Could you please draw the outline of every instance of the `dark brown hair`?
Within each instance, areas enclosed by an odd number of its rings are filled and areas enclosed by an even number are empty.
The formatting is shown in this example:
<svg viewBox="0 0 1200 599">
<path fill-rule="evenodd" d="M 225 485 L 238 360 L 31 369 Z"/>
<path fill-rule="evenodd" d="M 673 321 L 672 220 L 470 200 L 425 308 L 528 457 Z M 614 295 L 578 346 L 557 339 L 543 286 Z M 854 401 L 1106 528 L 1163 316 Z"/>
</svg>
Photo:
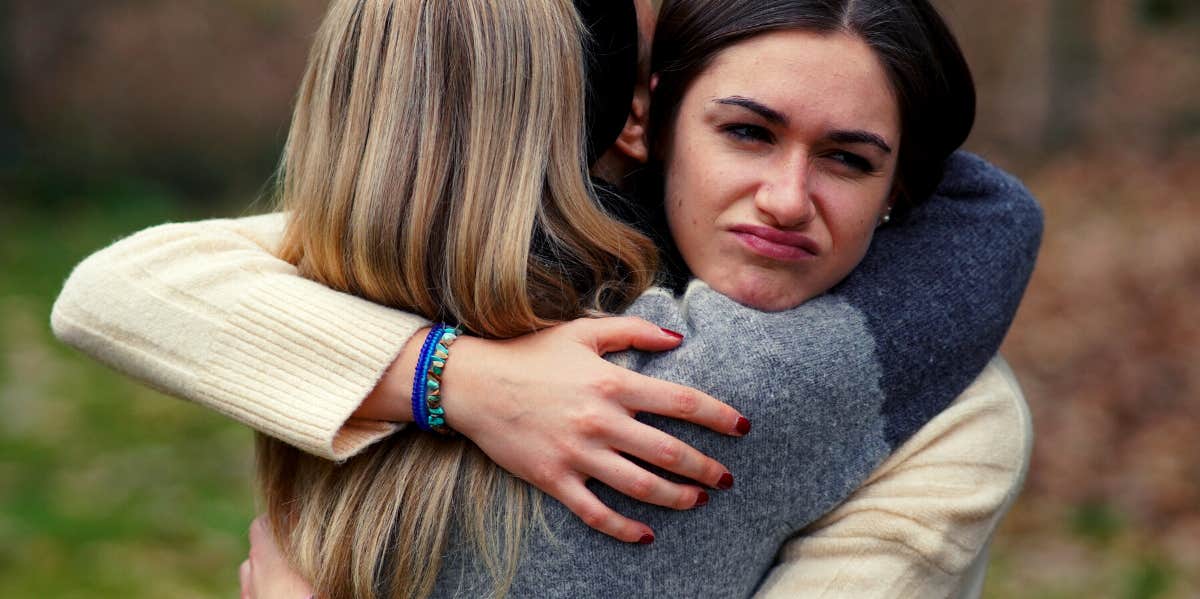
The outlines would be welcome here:
<svg viewBox="0 0 1200 599">
<path fill-rule="evenodd" d="M 655 158 L 663 158 L 681 101 L 690 86 L 722 50 L 747 39 L 774 31 L 799 30 L 821 33 L 849 33 L 862 39 L 883 63 L 899 105 L 902 136 L 897 165 L 897 208 L 902 209 L 930 196 L 941 178 L 945 159 L 965 141 L 973 125 L 975 113 L 975 90 L 970 70 L 954 36 L 934 7 L 924 0 L 667 0 L 660 15 L 651 64 L 659 78 L 651 108 L 651 144 Z"/>
</svg>

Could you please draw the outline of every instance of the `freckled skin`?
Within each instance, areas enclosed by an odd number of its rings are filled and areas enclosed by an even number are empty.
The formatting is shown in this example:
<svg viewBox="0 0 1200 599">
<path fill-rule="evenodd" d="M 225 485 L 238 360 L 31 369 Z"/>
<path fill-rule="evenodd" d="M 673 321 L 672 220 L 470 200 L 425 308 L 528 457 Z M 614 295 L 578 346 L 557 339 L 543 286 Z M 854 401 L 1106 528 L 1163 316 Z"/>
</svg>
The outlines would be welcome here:
<svg viewBox="0 0 1200 599">
<path fill-rule="evenodd" d="M 759 36 L 725 49 L 693 83 L 681 102 L 666 163 L 667 223 L 690 270 L 718 291 L 748 306 L 771 311 L 790 308 L 828 290 L 852 271 L 865 254 L 878 223 L 890 204 L 901 131 L 899 110 L 883 67 L 865 42 L 851 35 L 785 31 Z M 759 252 L 731 227 L 754 225 L 807 236 L 817 251 L 804 259 L 784 259 Z M 743 105 L 730 105 L 729 98 L 749 99 L 786 120 L 778 123 Z M 869 132 L 887 147 L 837 137 L 840 131 Z"/>
</svg>

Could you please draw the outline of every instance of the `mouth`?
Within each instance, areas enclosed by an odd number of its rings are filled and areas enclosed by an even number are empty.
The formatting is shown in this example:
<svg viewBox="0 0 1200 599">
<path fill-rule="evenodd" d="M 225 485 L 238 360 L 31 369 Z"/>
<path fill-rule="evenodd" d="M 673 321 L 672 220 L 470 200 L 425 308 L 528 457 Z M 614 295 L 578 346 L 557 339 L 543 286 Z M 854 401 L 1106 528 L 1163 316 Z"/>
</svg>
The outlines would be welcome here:
<svg viewBox="0 0 1200 599">
<path fill-rule="evenodd" d="M 761 256 L 782 261 L 796 262 L 810 260 L 818 256 L 820 249 L 817 243 L 811 238 L 801 233 L 784 231 L 770 227 L 750 225 L 738 225 L 729 229 L 747 249 Z"/>
</svg>

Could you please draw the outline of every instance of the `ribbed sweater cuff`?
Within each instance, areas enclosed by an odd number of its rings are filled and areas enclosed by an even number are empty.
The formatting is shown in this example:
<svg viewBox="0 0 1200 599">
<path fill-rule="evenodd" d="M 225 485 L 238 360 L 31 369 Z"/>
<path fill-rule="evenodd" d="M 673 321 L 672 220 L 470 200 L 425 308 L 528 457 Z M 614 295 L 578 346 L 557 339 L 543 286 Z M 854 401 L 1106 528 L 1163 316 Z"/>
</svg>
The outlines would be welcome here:
<svg viewBox="0 0 1200 599">
<path fill-rule="evenodd" d="M 342 461 L 399 429 L 397 424 L 349 418 L 372 390 L 408 340 L 418 329 L 429 324 L 423 319 L 346 295 L 330 296 L 328 289 L 294 276 L 265 275 L 241 297 L 215 335 L 197 381 L 198 391 L 215 406 L 254 428 L 320 457 Z"/>
</svg>

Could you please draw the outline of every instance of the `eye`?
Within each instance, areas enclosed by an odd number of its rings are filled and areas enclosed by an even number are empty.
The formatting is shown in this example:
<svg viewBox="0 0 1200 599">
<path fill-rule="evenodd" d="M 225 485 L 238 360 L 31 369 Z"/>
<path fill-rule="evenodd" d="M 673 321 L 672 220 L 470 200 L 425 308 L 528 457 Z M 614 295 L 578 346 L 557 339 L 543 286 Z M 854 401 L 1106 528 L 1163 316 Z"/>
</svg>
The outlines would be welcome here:
<svg viewBox="0 0 1200 599">
<path fill-rule="evenodd" d="M 875 171 L 875 167 L 869 160 L 851 152 L 840 150 L 827 153 L 828 157 L 847 166 L 856 171 L 864 173 L 870 173 Z"/>
<path fill-rule="evenodd" d="M 737 123 L 723 126 L 722 131 L 731 138 L 737 141 L 744 142 L 756 142 L 771 143 L 775 140 L 773 134 L 767 129 L 757 125 L 741 123 Z"/>
</svg>

